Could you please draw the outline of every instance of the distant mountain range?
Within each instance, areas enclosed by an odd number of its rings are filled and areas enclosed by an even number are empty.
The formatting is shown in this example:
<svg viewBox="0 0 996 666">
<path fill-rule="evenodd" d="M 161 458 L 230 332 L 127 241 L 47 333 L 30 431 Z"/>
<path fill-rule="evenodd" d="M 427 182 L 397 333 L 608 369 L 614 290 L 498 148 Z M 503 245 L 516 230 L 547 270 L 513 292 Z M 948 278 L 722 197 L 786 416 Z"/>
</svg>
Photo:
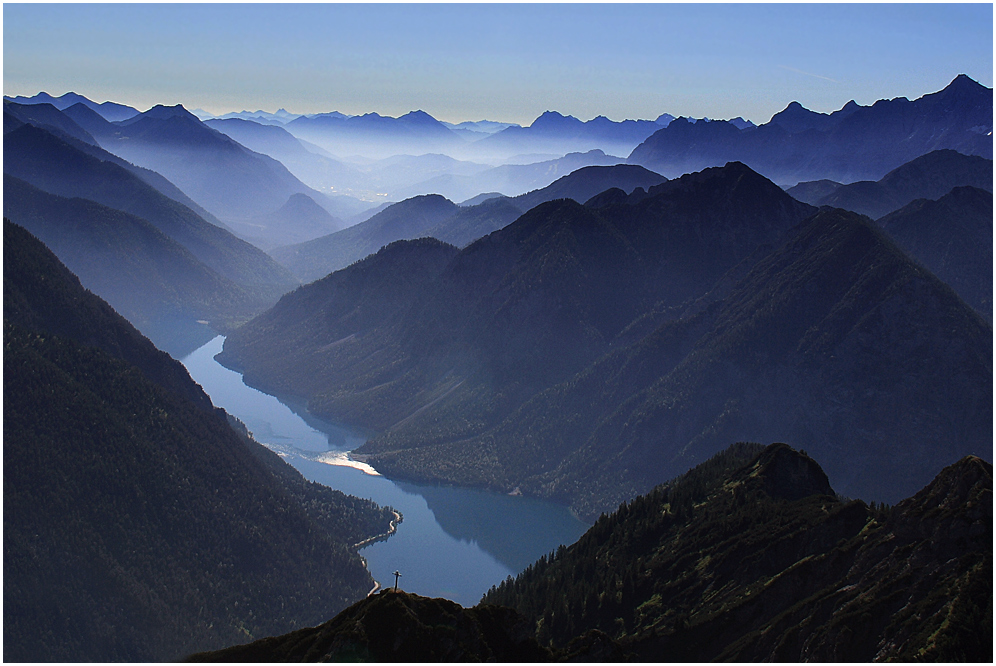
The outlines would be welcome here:
<svg viewBox="0 0 996 666">
<path fill-rule="evenodd" d="M 693 123 L 677 121 L 658 131 L 631 152 L 629 160 L 670 177 L 735 160 L 740 160 L 779 184 L 792 185 L 800 182 L 827 179 L 843 183 L 866 180 L 877 180 L 893 169 L 923 154 L 940 149 L 952 149 L 964 154 L 992 158 L 992 90 L 961 74 L 943 90 L 911 101 L 904 98 L 881 100 L 866 108 L 851 102 L 832 114 L 818 114 L 793 103 L 766 123 L 755 128 L 740 129 L 731 123 L 719 121 Z"/>
<path fill-rule="evenodd" d="M 300 117 L 288 123 L 285 128 L 296 136 L 316 144 L 337 156 L 363 155 L 374 158 L 383 158 L 399 154 L 446 153 L 466 143 L 462 137 L 423 111 L 413 111 L 397 118 L 371 113 L 358 116 L 344 116 L 340 114 L 325 114 L 309 117 Z"/>
<path fill-rule="evenodd" d="M 233 429 L 179 362 L 158 350 L 103 301 L 86 290 L 46 247 L 23 229 L 4 220 L 4 256 L 4 659 L 12 661 L 170 661 L 192 651 L 213 649 L 315 623 L 362 597 L 374 583 L 352 544 L 384 531 L 393 515 L 386 508 L 307 482 L 273 453 Z"/>
<path fill-rule="evenodd" d="M 53 97 L 44 91 L 32 97 L 5 97 L 3 99 L 25 105 L 31 105 L 47 103 L 59 110 L 64 110 L 76 104 L 83 104 L 97 113 L 106 120 L 112 122 L 127 120 L 139 114 L 138 110 L 128 106 L 109 101 L 98 104 L 81 95 L 72 92 L 66 93 L 59 97 Z"/>
<path fill-rule="evenodd" d="M 492 590 L 473 609 L 392 589 L 361 601 L 322 625 L 216 652 L 193 655 L 191 661 L 283 662 L 358 660 L 589 662 L 824 661 L 865 662 L 874 660 L 991 661 L 992 465 L 976 457 L 967 457 L 942 470 L 926 487 L 893 508 L 838 498 L 815 460 L 784 445 L 738 444 L 601 519 L 575 544 L 558 550 Z"/>
</svg>

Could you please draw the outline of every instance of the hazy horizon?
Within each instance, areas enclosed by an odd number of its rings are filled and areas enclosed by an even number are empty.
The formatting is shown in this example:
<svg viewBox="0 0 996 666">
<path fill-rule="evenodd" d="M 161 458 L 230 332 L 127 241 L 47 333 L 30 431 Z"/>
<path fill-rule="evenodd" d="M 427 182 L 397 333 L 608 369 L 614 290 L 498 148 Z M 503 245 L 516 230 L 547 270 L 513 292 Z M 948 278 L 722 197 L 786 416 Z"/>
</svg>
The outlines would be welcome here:
<svg viewBox="0 0 996 666">
<path fill-rule="evenodd" d="M 852 99 L 865 106 L 883 98 L 915 98 L 939 90 L 962 73 L 992 88 L 992 4 L 891 5 L 280 5 L 8 4 L 4 6 L 4 95 L 75 92 L 98 102 L 110 100 L 144 110 L 161 103 L 218 114 L 284 108 L 297 115 L 330 112 L 399 116 L 418 108 L 447 123 L 487 120 L 528 125 L 547 109 L 586 120 L 603 114 L 611 119 L 654 119 L 663 113 L 724 119 L 741 116 L 760 125 L 794 100 L 819 113 L 835 111 Z"/>
</svg>

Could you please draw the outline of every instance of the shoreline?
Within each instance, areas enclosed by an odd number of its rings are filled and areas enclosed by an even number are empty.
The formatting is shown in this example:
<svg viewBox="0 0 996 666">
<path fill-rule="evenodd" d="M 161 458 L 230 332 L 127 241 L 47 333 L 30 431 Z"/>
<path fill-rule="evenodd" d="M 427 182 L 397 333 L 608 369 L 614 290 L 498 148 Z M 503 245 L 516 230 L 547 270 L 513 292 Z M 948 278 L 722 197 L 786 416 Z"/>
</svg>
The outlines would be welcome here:
<svg viewBox="0 0 996 666">
<path fill-rule="evenodd" d="M 390 522 L 388 531 L 361 541 L 353 546 L 357 551 L 363 547 L 377 541 L 384 540 L 396 533 L 397 527 L 403 520 L 402 514 L 396 510 L 392 509 L 395 518 Z M 374 579 L 374 587 L 367 593 L 366 597 L 369 597 L 377 593 L 382 588 L 378 580 Z M 372 572 L 370 572 L 366 558 L 360 556 L 362 562 L 365 569 L 370 573 L 372 578 Z"/>
<path fill-rule="evenodd" d="M 402 514 L 396 510 L 392 509 L 395 519 L 390 521 L 389 528 L 387 532 L 370 537 L 358 543 L 353 545 L 353 548 L 358 550 L 371 543 L 389 538 L 391 536 L 397 531 L 397 527 L 403 520 Z"/>
</svg>

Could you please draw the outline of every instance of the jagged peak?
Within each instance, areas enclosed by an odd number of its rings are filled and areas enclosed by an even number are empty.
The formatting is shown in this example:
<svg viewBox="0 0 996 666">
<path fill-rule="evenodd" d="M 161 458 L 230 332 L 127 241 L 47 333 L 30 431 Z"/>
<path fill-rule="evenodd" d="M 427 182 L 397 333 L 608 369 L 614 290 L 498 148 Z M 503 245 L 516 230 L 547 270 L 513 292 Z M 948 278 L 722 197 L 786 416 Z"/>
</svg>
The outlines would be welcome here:
<svg viewBox="0 0 996 666">
<path fill-rule="evenodd" d="M 798 451 L 783 443 L 775 443 L 767 446 L 748 471 L 748 477 L 761 479 L 761 488 L 771 497 L 793 501 L 814 495 L 833 495 L 834 492 L 825 473 L 819 465 L 805 453 Z"/>
<path fill-rule="evenodd" d="M 924 488 L 912 497 L 902 502 L 896 507 L 913 514 L 921 514 L 931 511 L 960 511 L 968 502 L 978 501 L 980 495 L 987 493 L 991 496 L 992 488 L 992 464 L 977 456 L 969 455 L 946 467 Z M 989 508 L 991 522 L 991 498 Z"/>
</svg>

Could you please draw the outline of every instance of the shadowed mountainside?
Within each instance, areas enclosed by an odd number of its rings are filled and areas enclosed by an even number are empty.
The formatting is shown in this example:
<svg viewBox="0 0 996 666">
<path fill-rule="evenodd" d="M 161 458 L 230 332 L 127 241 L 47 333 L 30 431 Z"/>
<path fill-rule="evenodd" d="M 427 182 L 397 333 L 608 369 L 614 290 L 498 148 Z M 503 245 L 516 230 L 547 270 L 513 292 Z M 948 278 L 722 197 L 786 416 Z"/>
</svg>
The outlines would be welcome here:
<svg viewBox="0 0 996 666">
<path fill-rule="evenodd" d="M 828 184 L 801 183 L 786 192 L 801 201 L 818 206 L 828 205 L 853 211 L 876 219 L 899 209 L 917 199 L 940 199 L 955 187 L 970 186 L 991 191 L 993 180 L 992 160 L 976 156 L 966 156 L 952 150 L 938 150 L 919 157 L 895 169 L 876 182 L 862 181 L 834 187 Z"/>
<path fill-rule="evenodd" d="M 192 655 L 188 661 L 533 661 L 834 661 L 911 660 L 988 662 L 992 660 L 992 465 L 970 456 L 944 469 L 926 488 L 892 508 L 837 498 L 817 462 L 785 445 L 736 444 L 670 482 L 604 516 L 574 545 L 557 550 L 490 591 L 475 608 L 390 590 L 362 601 L 320 626 L 216 652 Z"/>
<path fill-rule="evenodd" d="M 973 187 L 957 187 L 936 201 L 924 199 L 917 200 L 879 220 L 879 224 L 902 249 L 949 285 L 970 305 L 992 323 L 993 212 L 991 192 Z"/>
<path fill-rule="evenodd" d="M 168 661 L 195 650 L 211 649 L 317 622 L 362 597 L 373 582 L 351 544 L 383 530 L 393 516 L 388 509 L 309 483 L 276 456 L 253 441 L 237 434 L 178 362 L 158 350 L 99 298 L 84 290 L 75 277 L 39 241 L 17 226 L 4 222 L 4 661 Z"/>
</svg>

